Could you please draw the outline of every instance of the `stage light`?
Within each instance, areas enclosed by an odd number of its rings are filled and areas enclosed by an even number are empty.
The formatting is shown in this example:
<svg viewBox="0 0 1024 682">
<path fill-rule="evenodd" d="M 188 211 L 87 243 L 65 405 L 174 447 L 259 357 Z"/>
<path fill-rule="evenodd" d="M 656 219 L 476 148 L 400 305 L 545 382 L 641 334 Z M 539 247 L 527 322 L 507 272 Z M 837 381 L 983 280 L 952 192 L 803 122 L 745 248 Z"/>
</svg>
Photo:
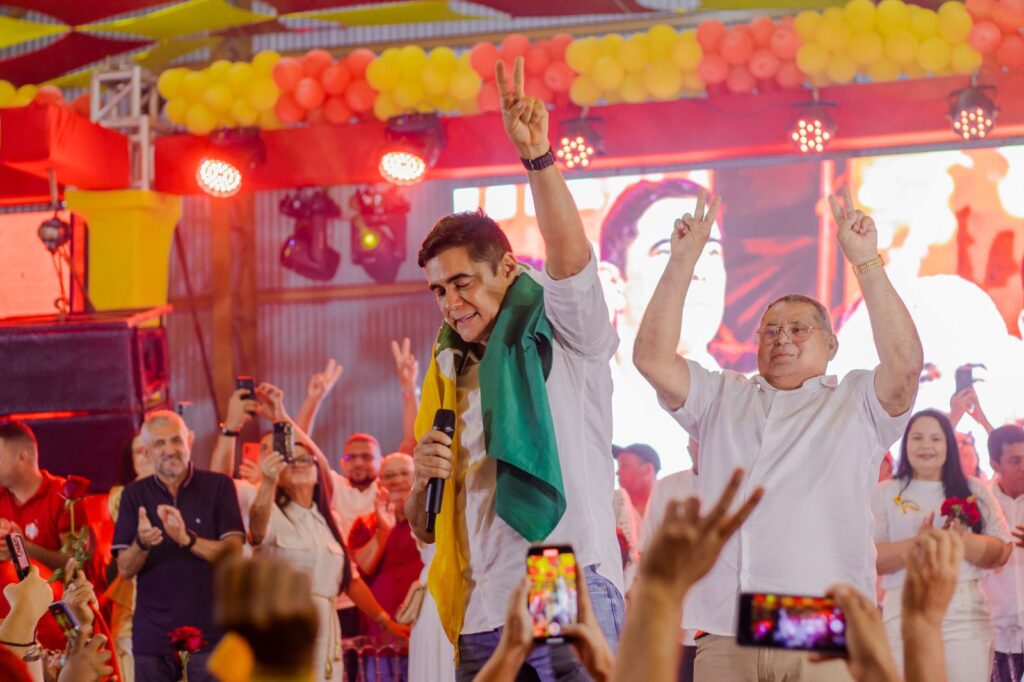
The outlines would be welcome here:
<svg viewBox="0 0 1024 682">
<path fill-rule="evenodd" d="M 603 141 L 597 130 L 597 125 L 601 123 L 601 119 L 595 118 L 581 118 L 566 121 L 562 123 L 558 147 L 555 151 L 555 156 L 564 164 L 567 169 L 586 168 L 590 166 L 593 157 L 604 153 Z"/>
<path fill-rule="evenodd" d="M 244 186 L 245 176 L 265 160 L 266 151 L 258 128 L 220 129 L 209 136 L 207 151 L 196 168 L 196 181 L 198 186 L 204 193 L 217 198 L 228 198 L 238 194 Z"/>
<path fill-rule="evenodd" d="M 436 114 L 417 114 L 399 115 L 388 120 L 386 132 L 386 141 L 380 151 L 378 168 L 382 178 L 387 182 L 397 185 L 412 185 L 422 181 L 428 171 L 436 162 L 445 144 L 445 131 Z"/>
<path fill-rule="evenodd" d="M 53 217 L 41 223 L 38 229 L 38 235 L 47 250 L 52 254 L 56 252 L 60 247 L 69 242 L 71 235 L 71 226 L 65 221 L 61 220 L 55 212 Z"/>
<path fill-rule="evenodd" d="M 790 138 L 795 147 L 802 153 L 821 153 L 827 148 L 835 136 L 837 126 L 829 110 L 835 107 L 835 103 L 818 101 L 816 93 L 814 101 L 793 105 L 797 112 L 791 128 Z"/>
<path fill-rule="evenodd" d="M 951 93 L 950 100 L 949 116 L 954 132 L 965 140 L 971 140 L 982 139 L 988 136 L 994 128 L 998 112 L 998 108 L 992 98 L 984 91 L 995 91 L 995 86 L 980 86 L 976 84 L 976 79 L 972 78 L 971 86 Z"/>
<path fill-rule="evenodd" d="M 406 258 L 407 215 L 411 206 L 398 188 L 392 185 L 378 185 L 358 189 L 352 197 L 350 204 L 354 211 L 351 223 L 351 245 L 353 262 L 363 268 L 376 282 L 387 283 L 395 281 L 399 268 Z"/>
<path fill-rule="evenodd" d="M 328 221 L 340 217 L 341 210 L 322 188 L 313 190 L 299 190 L 283 197 L 278 208 L 282 214 L 296 219 L 295 231 L 283 245 L 280 254 L 280 261 L 283 266 L 311 279 L 323 281 L 332 280 L 340 263 L 340 254 L 329 246 L 328 239 Z"/>
</svg>

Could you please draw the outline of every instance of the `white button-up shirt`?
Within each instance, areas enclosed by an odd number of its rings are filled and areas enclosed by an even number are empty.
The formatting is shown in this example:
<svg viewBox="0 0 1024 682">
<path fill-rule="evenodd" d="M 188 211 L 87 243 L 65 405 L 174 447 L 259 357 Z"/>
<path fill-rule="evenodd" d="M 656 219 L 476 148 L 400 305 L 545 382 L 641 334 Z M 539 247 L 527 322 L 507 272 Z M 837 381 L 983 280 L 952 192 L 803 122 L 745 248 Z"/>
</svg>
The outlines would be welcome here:
<svg viewBox="0 0 1024 682">
<path fill-rule="evenodd" d="M 333 487 L 332 508 L 335 513 L 336 521 L 343 538 L 347 542 L 349 534 L 354 523 L 360 516 L 374 512 L 374 506 L 378 488 L 378 481 L 374 480 L 369 486 L 362 490 L 353 487 L 347 478 L 332 470 L 330 474 L 332 478 Z M 346 593 L 342 593 L 337 596 L 336 606 L 338 610 L 356 607 L 354 603 Z"/>
<path fill-rule="evenodd" d="M 554 332 L 552 367 L 546 385 L 566 496 L 566 512 L 545 542 L 573 545 L 579 567 L 591 565 L 621 591 L 623 576 L 612 502 L 614 483 L 611 406 L 612 386 L 609 362 L 618 345 L 618 337 L 609 320 L 594 253 L 584 270 L 560 281 L 528 269 L 522 276 L 531 276 L 544 287 L 545 312 Z M 467 602 L 462 634 L 489 631 L 504 624 L 509 598 L 523 576 L 529 543 L 495 513 L 496 460 L 487 456 L 480 403 L 476 364 L 458 379 L 460 462 L 466 466 L 465 478 L 456 507 L 461 510 L 469 551 L 469 577 L 473 583 Z"/>
<path fill-rule="evenodd" d="M 745 499 L 758 484 L 765 488 L 765 497 L 736 535 L 729 541 L 709 574 L 693 588 L 684 616 L 684 627 L 734 637 L 736 630 L 739 591 L 821 595 L 834 582 L 848 582 L 867 594 L 874 594 L 876 554 L 872 540 L 873 526 L 869 503 L 883 454 L 902 433 L 911 413 L 892 418 L 885 410 L 874 393 L 874 372 L 857 369 L 838 382 L 834 376 L 814 377 L 795 390 L 776 390 L 760 375 L 750 379 L 734 371 L 710 372 L 689 360 L 690 388 L 685 405 L 672 414 L 700 445 L 700 474 L 696 479 L 696 493 L 708 506 L 718 498 L 736 467 L 747 470 L 739 499 Z"/>
<path fill-rule="evenodd" d="M 982 581 L 982 586 L 987 595 L 995 633 L 995 650 L 1002 653 L 1024 653 L 1024 550 L 1015 546 L 1007 563 L 1003 566 L 989 572 Z M 1012 499 L 1001 488 L 998 477 L 990 485 L 991 493 L 998 502 L 1011 530 L 1024 523 L 1024 495 Z"/>
</svg>

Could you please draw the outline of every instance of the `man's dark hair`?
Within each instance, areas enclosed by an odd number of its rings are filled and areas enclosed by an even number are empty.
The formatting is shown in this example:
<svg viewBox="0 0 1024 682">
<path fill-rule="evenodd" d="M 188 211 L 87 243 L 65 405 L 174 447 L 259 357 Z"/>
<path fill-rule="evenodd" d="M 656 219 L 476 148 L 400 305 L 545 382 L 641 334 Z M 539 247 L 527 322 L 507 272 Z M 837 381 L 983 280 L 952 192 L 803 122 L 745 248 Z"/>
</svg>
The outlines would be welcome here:
<svg viewBox="0 0 1024 682">
<path fill-rule="evenodd" d="M 642 180 L 635 183 L 619 194 L 603 221 L 600 236 L 600 256 L 602 261 L 615 265 L 619 270 L 621 275 L 625 278 L 626 260 L 626 252 L 638 235 L 638 220 L 657 201 L 669 198 L 696 198 L 703 187 L 695 182 L 684 179 L 670 179 L 656 182 Z M 669 235 L 673 225 L 666 225 L 666 235 Z"/>
<path fill-rule="evenodd" d="M 1000 464 L 1006 446 L 1024 442 L 1024 429 L 1014 424 L 1008 424 L 994 429 L 988 436 L 988 450 L 991 461 Z"/>
<path fill-rule="evenodd" d="M 489 263 L 493 272 L 497 274 L 498 266 L 504 254 L 512 252 L 511 244 L 499 225 L 481 210 L 470 212 L 463 212 L 451 214 L 439 220 L 433 227 L 423 242 L 418 255 L 418 263 L 421 268 L 430 260 L 449 248 L 465 247 L 471 260 Z"/>
<path fill-rule="evenodd" d="M 7 443 L 18 443 L 31 448 L 33 452 L 38 452 L 38 442 L 31 428 L 23 422 L 11 420 L 12 421 L 0 422 L 0 441 Z"/>
</svg>

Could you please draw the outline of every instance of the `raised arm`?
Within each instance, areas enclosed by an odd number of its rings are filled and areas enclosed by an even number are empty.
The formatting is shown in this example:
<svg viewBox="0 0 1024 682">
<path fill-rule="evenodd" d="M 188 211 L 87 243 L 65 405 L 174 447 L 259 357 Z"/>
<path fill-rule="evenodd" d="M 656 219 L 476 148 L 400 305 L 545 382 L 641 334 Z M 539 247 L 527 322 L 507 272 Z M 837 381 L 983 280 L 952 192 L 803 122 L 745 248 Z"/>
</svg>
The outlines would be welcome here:
<svg viewBox="0 0 1024 682">
<path fill-rule="evenodd" d="M 686 362 L 677 353 L 680 337 L 684 303 L 696 264 L 708 239 L 719 208 L 719 198 L 715 197 L 705 212 L 707 194 L 701 189 L 694 215 L 686 214 L 675 222 L 671 239 L 671 252 L 669 261 L 646 309 L 634 343 L 633 361 L 638 370 L 656 390 L 661 398 L 673 410 L 679 409 L 685 402 L 689 392 L 690 376 Z"/>
<path fill-rule="evenodd" d="M 309 380 L 306 397 L 301 405 L 294 423 L 307 433 L 312 432 L 317 414 L 322 403 L 343 373 L 343 366 L 330 357 L 323 371 L 314 373 Z"/>
<path fill-rule="evenodd" d="M 830 196 L 829 200 L 838 231 L 838 239 L 846 258 L 857 274 L 872 329 L 873 338 L 880 361 L 875 377 L 875 392 L 886 412 L 893 416 L 902 414 L 911 408 L 915 399 L 923 365 L 923 351 L 916 327 L 904 303 L 888 278 L 878 253 L 877 232 L 873 219 L 855 208 L 848 186 L 843 188 L 840 200 Z"/>
<path fill-rule="evenodd" d="M 410 339 L 405 337 L 401 345 L 395 340 L 391 340 L 391 348 L 396 368 L 396 373 L 401 390 L 403 413 L 402 423 L 403 427 L 403 438 L 397 451 L 412 455 L 417 442 L 414 434 L 415 422 L 419 405 L 419 385 L 418 381 L 419 369 L 418 361 L 410 349 Z"/>
<path fill-rule="evenodd" d="M 222 431 L 218 436 L 215 446 L 210 458 L 209 469 L 214 472 L 221 473 L 230 477 L 234 476 L 237 435 L 228 435 L 224 433 L 237 434 L 252 417 L 255 413 L 257 404 L 255 400 L 244 400 L 243 395 L 248 393 L 247 389 L 239 389 L 233 393 L 229 401 L 226 415 Z"/>
<path fill-rule="evenodd" d="M 250 507 L 249 514 L 249 530 L 251 543 L 254 547 L 262 544 L 266 538 L 275 497 L 278 480 L 285 464 L 280 453 L 274 452 L 260 460 L 261 480 L 255 497 Z"/>
<path fill-rule="evenodd" d="M 546 270 L 553 280 L 565 279 L 580 272 L 589 263 L 591 250 L 576 206 L 557 164 L 553 164 L 541 170 L 527 172 L 533 197 L 538 225 L 546 246 Z M 504 64 L 499 60 L 496 65 L 496 81 L 502 100 L 502 112 L 506 132 L 522 159 L 531 160 L 545 155 L 551 148 L 548 136 L 549 116 L 545 103 L 524 93 L 524 59 L 516 58 L 512 85 L 507 80 Z"/>
</svg>

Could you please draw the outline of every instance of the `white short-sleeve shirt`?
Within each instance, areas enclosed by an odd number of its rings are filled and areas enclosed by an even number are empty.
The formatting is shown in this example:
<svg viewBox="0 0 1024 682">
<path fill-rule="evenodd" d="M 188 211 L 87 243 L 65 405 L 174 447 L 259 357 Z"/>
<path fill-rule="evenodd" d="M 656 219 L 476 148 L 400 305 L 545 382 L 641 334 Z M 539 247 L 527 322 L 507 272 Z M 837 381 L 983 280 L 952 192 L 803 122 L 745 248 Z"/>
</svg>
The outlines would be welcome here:
<svg viewBox="0 0 1024 682">
<path fill-rule="evenodd" d="M 1007 563 L 1001 567 L 990 571 L 982 580 L 982 586 L 987 595 L 995 633 L 995 650 L 1002 653 L 1024 653 L 1024 550 L 1015 546 Z M 1004 492 L 997 477 L 991 482 L 990 489 L 994 498 L 1000 505 L 1010 530 L 1024 524 L 1024 495 L 1012 498 Z"/>
<path fill-rule="evenodd" d="M 885 411 L 874 390 L 872 371 L 852 371 L 840 382 L 833 376 L 816 376 L 794 390 L 777 390 L 759 375 L 750 379 L 734 371 L 710 372 L 688 359 L 690 387 L 686 403 L 672 415 L 700 445 L 700 474 L 696 479 L 696 492 L 705 504 L 714 503 L 737 466 L 747 471 L 738 499 L 743 500 L 759 485 L 765 488 L 764 498 L 735 536 L 728 542 L 713 569 L 692 591 L 684 617 L 684 627 L 727 636 L 735 636 L 738 595 L 741 591 L 822 595 L 832 583 L 848 582 L 867 594 L 875 593 L 875 559 L 869 503 L 882 456 L 902 433 L 911 411 L 894 418 Z"/>
</svg>

